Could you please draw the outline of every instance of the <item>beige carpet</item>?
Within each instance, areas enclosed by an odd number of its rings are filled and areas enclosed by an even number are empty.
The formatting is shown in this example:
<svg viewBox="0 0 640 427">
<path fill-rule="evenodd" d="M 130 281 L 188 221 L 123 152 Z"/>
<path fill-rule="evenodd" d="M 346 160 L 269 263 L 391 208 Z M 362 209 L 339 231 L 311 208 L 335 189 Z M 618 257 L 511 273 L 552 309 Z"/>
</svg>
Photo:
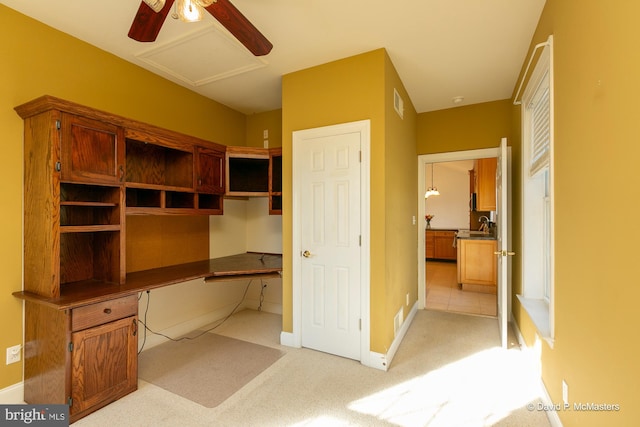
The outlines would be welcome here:
<svg viewBox="0 0 640 427">
<path fill-rule="evenodd" d="M 280 358 L 284 353 L 280 350 L 236 339 L 210 333 L 206 333 L 194 339 L 175 342 L 170 341 L 143 352 L 139 355 L 139 378 L 208 408 L 214 408 L 220 404 Z"/>
<path fill-rule="evenodd" d="M 216 330 L 217 334 L 252 342 L 284 352 L 279 360 L 215 408 L 208 408 L 142 380 L 138 390 L 78 421 L 72 427 L 258 427 L 506 427 L 550 427 L 545 411 L 527 409 L 529 404 L 540 405 L 539 374 L 531 362 L 536 356 L 528 350 L 523 350 L 513 341 L 508 350 L 500 348 L 497 319 L 425 310 L 418 311 L 387 372 L 365 367 L 358 362 L 303 348 L 284 347 L 278 344 L 282 325 L 282 316 L 270 313 L 245 310 L 236 314 Z"/>
</svg>

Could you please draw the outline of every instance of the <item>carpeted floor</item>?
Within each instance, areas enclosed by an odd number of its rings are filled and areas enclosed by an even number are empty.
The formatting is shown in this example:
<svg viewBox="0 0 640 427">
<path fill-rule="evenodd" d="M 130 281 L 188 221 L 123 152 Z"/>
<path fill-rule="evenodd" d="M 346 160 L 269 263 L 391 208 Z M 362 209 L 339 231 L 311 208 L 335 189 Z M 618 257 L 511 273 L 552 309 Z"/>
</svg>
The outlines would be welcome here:
<svg viewBox="0 0 640 427">
<path fill-rule="evenodd" d="M 215 333 L 282 350 L 285 354 L 226 400 L 214 408 L 208 408 L 143 380 L 139 380 L 139 390 L 78 421 L 74 426 L 162 427 L 187 426 L 258 426 L 262 427 L 303 426 L 392 426 L 396 427 L 441 426 L 483 426 L 546 427 L 550 425 L 544 411 L 527 411 L 527 405 L 540 403 L 539 375 L 531 362 L 531 355 L 513 344 L 508 350 L 500 348 L 497 319 L 424 310 L 418 311 L 388 371 L 384 372 L 362 366 L 358 362 L 307 349 L 288 348 L 277 344 L 282 320 L 280 315 L 246 310 L 233 316 Z"/>
</svg>

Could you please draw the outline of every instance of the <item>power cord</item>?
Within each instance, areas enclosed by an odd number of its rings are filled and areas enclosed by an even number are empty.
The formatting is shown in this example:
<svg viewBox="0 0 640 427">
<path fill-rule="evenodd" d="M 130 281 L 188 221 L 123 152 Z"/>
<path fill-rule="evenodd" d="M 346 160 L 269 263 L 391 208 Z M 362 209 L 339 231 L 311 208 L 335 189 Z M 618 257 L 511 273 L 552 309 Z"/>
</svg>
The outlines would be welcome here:
<svg viewBox="0 0 640 427">
<path fill-rule="evenodd" d="M 261 289 L 260 293 L 258 311 L 262 311 L 262 307 L 264 300 L 264 290 L 267 286 L 267 283 L 265 283 L 264 279 L 261 279 Z"/>
<path fill-rule="evenodd" d="M 144 347 L 146 340 L 146 331 L 148 330 L 150 333 L 161 336 L 171 341 L 178 342 L 185 340 L 192 340 L 198 338 L 203 335 L 214 330 L 226 322 L 236 311 L 245 299 L 249 288 L 253 281 L 253 279 L 247 283 L 241 299 L 226 317 L 222 319 L 219 323 L 208 329 L 194 336 L 185 336 L 178 338 L 174 338 L 153 330 L 147 326 L 147 316 L 150 300 L 150 291 L 147 289 L 147 302 L 144 315 L 144 321 L 138 319 L 138 322 L 144 326 L 145 333 L 142 345 L 138 352 L 139 355 Z M 266 285 L 262 288 L 266 287 Z"/>
</svg>

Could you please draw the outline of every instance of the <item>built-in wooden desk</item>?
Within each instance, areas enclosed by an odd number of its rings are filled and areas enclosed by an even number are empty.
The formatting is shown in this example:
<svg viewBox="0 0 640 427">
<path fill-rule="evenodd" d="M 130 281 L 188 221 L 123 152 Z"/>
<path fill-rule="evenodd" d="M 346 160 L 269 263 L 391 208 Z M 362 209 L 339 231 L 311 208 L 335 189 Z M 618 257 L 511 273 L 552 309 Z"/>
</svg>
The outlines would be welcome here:
<svg viewBox="0 0 640 427">
<path fill-rule="evenodd" d="M 96 280 L 67 283 L 61 286 L 60 298 L 48 298 L 29 291 L 16 292 L 12 295 L 25 301 L 27 315 L 25 321 L 24 401 L 33 404 L 68 404 L 70 408 L 70 421 L 74 422 L 91 412 L 137 389 L 138 313 L 138 293 L 191 280 L 225 281 L 243 278 L 279 277 L 282 270 L 282 256 L 278 254 L 245 253 L 236 255 L 129 273 L 124 284 L 107 283 Z"/>
<path fill-rule="evenodd" d="M 269 254 L 250 252 L 241 254 L 129 273 L 127 274 L 125 283 L 121 285 L 112 283 L 96 281 L 85 281 L 65 284 L 61 290 L 60 298 L 47 298 L 28 291 L 20 291 L 12 294 L 17 297 L 29 301 L 46 305 L 61 310 L 71 309 L 170 285 L 202 278 L 206 281 L 225 281 L 245 278 L 278 277 L 282 270 L 282 256 L 278 254 Z"/>
</svg>

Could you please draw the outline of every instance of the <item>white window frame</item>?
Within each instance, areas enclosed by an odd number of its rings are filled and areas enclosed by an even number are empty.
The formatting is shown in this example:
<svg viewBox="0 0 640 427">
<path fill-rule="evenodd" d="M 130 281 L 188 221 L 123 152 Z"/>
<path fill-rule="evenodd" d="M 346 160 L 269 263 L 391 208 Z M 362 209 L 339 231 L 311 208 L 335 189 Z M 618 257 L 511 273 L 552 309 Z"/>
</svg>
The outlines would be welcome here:
<svg viewBox="0 0 640 427">
<path fill-rule="evenodd" d="M 553 36 L 550 36 L 545 45 L 524 91 L 522 99 L 522 197 L 522 294 L 517 296 L 536 327 L 540 336 L 552 346 L 554 341 L 554 297 L 555 293 L 554 266 L 554 164 L 553 160 L 554 142 L 554 113 L 553 46 Z M 548 97 L 548 143 L 536 138 L 531 128 L 542 129 L 543 135 L 547 130 L 547 125 L 534 124 L 534 112 L 540 104 L 535 102 L 547 102 Z"/>
</svg>

